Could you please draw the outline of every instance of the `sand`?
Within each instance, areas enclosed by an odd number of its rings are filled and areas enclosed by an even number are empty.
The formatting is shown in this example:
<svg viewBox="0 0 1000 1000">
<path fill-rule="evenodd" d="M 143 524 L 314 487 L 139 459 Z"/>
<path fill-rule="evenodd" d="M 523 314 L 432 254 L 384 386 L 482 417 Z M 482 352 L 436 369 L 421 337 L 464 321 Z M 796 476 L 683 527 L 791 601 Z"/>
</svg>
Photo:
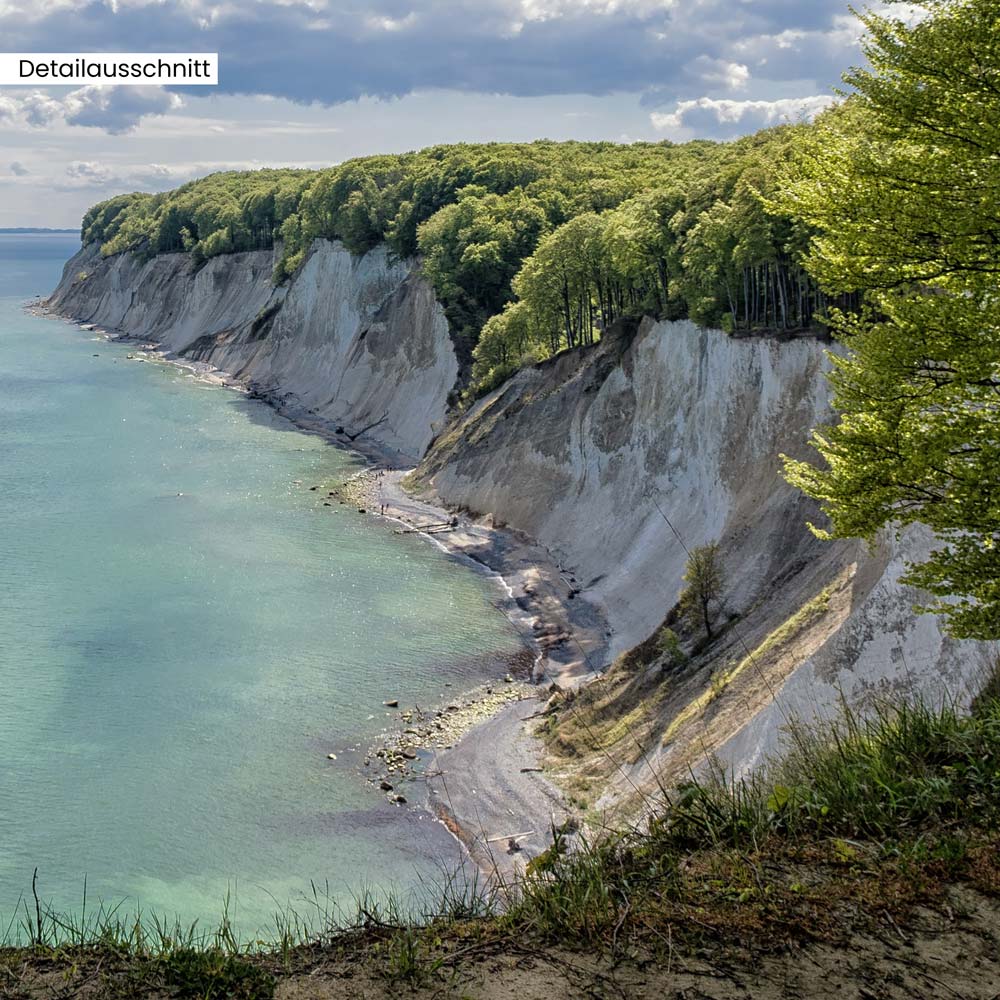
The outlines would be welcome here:
<svg viewBox="0 0 1000 1000">
<path fill-rule="evenodd" d="M 533 735 L 533 726 L 554 685 L 564 688 L 582 684 L 606 667 L 609 633 L 600 610 L 579 597 L 575 584 L 541 546 L 524 537 L 409 495 L 403 483 L 409 470 L 387 468 L 376 463 L 354 476 L 340 492 L 346 500 L 374 516 L 390 519 L 398 531 L 419 533 L 454 557 L 494 576 L 506 597 L 503 610 L 536 655 L 531 679 L 535 690 L 477 722 L 449 748 L 437 747 L 426 769 L 431 806 L 468 849 L 475 862 L 488 874 L 508 878 L 551 843 L 553 826 L 563 824 L 569 816 L 561 793 L 541 771 L 541 744 Z"/>
</svg>

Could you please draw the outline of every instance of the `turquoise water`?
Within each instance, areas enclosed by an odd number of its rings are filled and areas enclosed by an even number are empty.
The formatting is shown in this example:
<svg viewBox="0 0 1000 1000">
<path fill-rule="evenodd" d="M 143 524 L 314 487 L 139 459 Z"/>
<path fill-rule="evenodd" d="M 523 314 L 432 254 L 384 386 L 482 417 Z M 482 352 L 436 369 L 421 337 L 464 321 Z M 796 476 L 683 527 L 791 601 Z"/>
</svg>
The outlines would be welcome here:
<svg viewBox="0 0 1000 1000">
<path fill-rule="evenodd" d="M 417 538 L 393 535 L 388 525 L 341 507 L 324 507 L 309 486 L 347 477 L 354 460 L 234 391 L 208 386 L 173 366 L 127 361 L 128 347 L 98 340 L 70 324 L 24 314 L 22 301 L 52 288 L 77 241 L 63 237 L 0 236 L 0 919 L 8 918 L 38 866 L 42 897 L 61 909 L 79 909 L 85 875 L 90 896 L 212 924 L 228 891 L 244 933 L 264 927 L 277 905 L 296 904 L 314 879 L 337 895 L 362 886 L 411 887 L 458 851 L 446 831 L 421 810 L 391 806 L 361 780 L 361 753 L 347 752 L 387 724 L 384 699 L 428 704 L 502 666 L 518 642 L 493 602 L 493 585 Z"/>
</svg>

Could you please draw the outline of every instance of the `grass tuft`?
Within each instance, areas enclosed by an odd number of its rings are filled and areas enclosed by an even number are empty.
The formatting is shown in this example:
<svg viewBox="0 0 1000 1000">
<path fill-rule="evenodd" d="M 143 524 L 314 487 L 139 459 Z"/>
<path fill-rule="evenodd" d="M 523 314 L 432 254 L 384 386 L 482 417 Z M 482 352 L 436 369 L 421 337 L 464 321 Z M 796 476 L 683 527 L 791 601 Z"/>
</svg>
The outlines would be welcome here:
<svg viewBox="0 0 1000 1000">
<path fill-rule="evenodd" d="M 367 889 L 345 910 L 332 901 L 329 888 L 314 887 L 302 913 L 287 909 L 275 921 L 275 941 L 240 942 L 225 912 L 218 928 L 209 932 L 106 906 L 86 909 L 78 922 L 23 901 L 0 949 L 0 969 L 58 962 L 74 968 L 90 962 L 101 968 L 109 997 L 141 996 L 151 992 L 178 997 L 271 1000 L 279 977 L 332 956 L 365 964 L 380 978 L 414 987 L 443 982 L 463 957 L 533 942 L 618 954 L 638 943 L 671 957 L 675 947 L 716 937 L 774 949 L 795 940 L 844 941 L 851 930 L 881 914 L 900 926 L 918 906 L 947 907 L 947 886 L 961 881 L 990 896 L 1000 893 L 1000 692 L 994 684 L 977 699 L 971 713 L 919 704 L 877 709 L 864 717 L 847 713 L 833 723 L 792 732 L 788 756 L 750 777 L 731 781 L 718 772 L 686 782 L 644 826 L 587 840 L 555 828 L 551 847 L 530 863 L 524 875 L 505 885 L 462 872 L 444 872 L 434 887 L 423 886 L 423 905 Z"/>
<path fill-rule="evenodd" d="M 811 901 L 819 908 L 831 892 L 869 891 L 842 873 L 860 868 L 874 873 L 875 879 L 908 879 L 889 898 L 906 899 L 910 890 L 924 892 L 936 877 L 959 877 L 994 839 L 1000 822 L 1000 699 L 986 692 L 972 714 L 920 704 L 879 708 L 864 717 L 849 713 L 825 726 L 792 731 L 790 753 L 770 768 L 733 782 L 718 772 L 683 784 L 644 829 L 607 836 L 570 852 L 558 831 L 551 848 L 532 863 L 501 923 L 509 930 L 577 944 L 618 943 L 628 931 L 652 930 L 668 913 L 677 918 L 691 907 L 753 907 L 761 921 L 784 895 L 788 912 Z M 777 876 L 776 868 L 796 875 Z"/>
<path fill-rule="evenodd" d="M 756 847 L 775 835 L 792 838 L 838 836 L 890 843 L 966 825 L 972 817 L 985 828 L 1000 820 L 1000 701 L 991 698 L 970 716 L 950 707 L 936 709 L 920 704 L 891 708 L 883 705 L 864 717 L 849 713 L 822 728 L 792 730 L 790 751 L 782 761 L 764 773 L 727 784 L 720 776 L 684 785 L 658 824 L 664 827 L 662 835 L 678 846 L 713 844 Z"/>
<path fill-rule="evenodd" d="M 162 981 L 174 997 L 196 1000 L 272 1000 L 276 987 L 276 980 L 269 972 L 241 958 L 218 949 L 199 950 L 195 948 L 184 948 L 173 952 L 158 961 L 162 976 Z"/>
</svg>

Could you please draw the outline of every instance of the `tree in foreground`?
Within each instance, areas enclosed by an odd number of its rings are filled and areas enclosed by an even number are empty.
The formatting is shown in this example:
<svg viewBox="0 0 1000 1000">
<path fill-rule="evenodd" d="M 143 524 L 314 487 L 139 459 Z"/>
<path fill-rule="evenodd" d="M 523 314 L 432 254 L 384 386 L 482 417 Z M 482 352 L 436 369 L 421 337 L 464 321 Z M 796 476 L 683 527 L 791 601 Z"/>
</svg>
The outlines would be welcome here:
<svg viewBox="0 0 1000 1000">
<path fill-rule="evenodd" d="M 680 609 L 688 624 L 695 630 L 703 628 L 709 641 L 714 635 L 712 626 L 718 612 L 724 584 L 718 542 L 693 548 L 689 554 L 683 578 L 686 585 L 680 595 Z"/>
<path fill-rule="evenodd" d="M 929 609 L 944 614 L 955 637 L 1000 639 L 1000 158 L 1000 9 L 995 0 L 920 0 L 920 20 L 863 13 L 869 69 L 855 69 L 844 77 L 855 92 L 810 133 L 780 205 L 817 229 L 806 265 L 829 291 L 866 291 L 866 306 L 858 315 L 833 315 L 834 332 L 849 350 L 833 360 L 834 404 L 841 414 L 835 426 L 817 430 L 812 441 L 826 462 L 820 466 L 785 459 L 788 479 L 819 500 L 832 522 L 826 537 L 873 537 L 882 527 L 920 522 L 934 529 L 938 542 L 927 560 L 910 566 L 904 580 L 939 598 Z"/>
</svg>

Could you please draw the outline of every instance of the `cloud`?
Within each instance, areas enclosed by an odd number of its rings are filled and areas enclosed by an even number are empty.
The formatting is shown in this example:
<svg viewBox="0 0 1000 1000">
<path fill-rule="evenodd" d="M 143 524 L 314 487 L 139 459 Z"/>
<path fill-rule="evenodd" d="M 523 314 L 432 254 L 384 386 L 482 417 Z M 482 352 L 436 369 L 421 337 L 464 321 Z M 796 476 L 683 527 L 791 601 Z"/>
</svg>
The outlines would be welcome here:
<svg viewBox="0 0 1000 1000">
<path fill-rule="evenodd" d="M 119 190 L 161 191 L 166 190 L 216 169 L 230 169 L 228 164 L 221 165 L 198 163 L 167 165 L 155 163 L 140 165 L 113 165 L 94 160 L 75 160 L 66 165 L 62 179 L 54 179 L 53 186 L 60 190 L 77 190 L 83 188 L 105 188 Z"/>
<path fill-rule="evenodd" d="M 718 86 L 727 91 L 738 91 L 745 90 L 750 79 L 750 70 L 745 64 L 721 59 L 713 60 L 703 56 L 693 61 L 691 68 L 694 74 L 705 83 Z"/>
<path fill-rule="evenodd" d="M 849 65 L 858 61 L 861 32 L 860 22 L 851 15 L 837 15 L 825 29 L 806 30 L 791 25 L 777 32 L 753 35 L 735 42 L 732 50 L 734 57 L 746 63 L 754 74 L 777 80 L 824 79 L 829 87 L 838 83 L 840 76 Z"/>
<path fill-rule="evenodd" d="M 44 127 L 64 117 L 65 108 L 63 103 L 42 92 L 35 92 L 26 95 L 18 101 L 21 116 L 31 127 Z"/>
<path fill-rule="evenodd" d="M 669 102 L 701 96 L 726 97 L 755 81 L 788 80 L 786 73 L 816 67 L 824 74 L 806 73 L 815 93 L 835 83 L 844 64 L 830 65 L 824 54 L 830 48 L 842 56 L 844 0 L 614 0 L 372 0 L 360 6 L 337 0 L 262 0 L 241 4 L 211 0 L 113 0 L 72 3 L 67 0 L 1 0 L 0 23 L 8 49 L 31 51 L 142 51 L 154 46 L 165 51 L 219 51 L 221 92 L 285 97 L 299 102 L 333 104 L 368 96 L 391 98 L 430 88 L 525 96 L 660 91 Z M 84 114 L 82 120 L 123 127 L 110 110 Z M 795 43 L 794 55 L 778 59 L 783 39 Z M 189 93 L 204 96 L 209 88 L 189 88 Z M 856 39 L 845 42 L 856 53 Z"/>
<path fill-rule="evenodd" d="M 183 107 L 184 101 L 180 96 L 154 86 L 85 86 L 61 95 L 56 91 L 33 91 L 24 93 L 12 90 L 0 95 L 0 120 L 33 128 L 43 128 L 61 122 L 68 125 L 100 129 L 116 135 L 133 131 L 144 117 L 163 115 Z"/>
<path fill-rule="evenodd" d="M 86 127 L 100 128 L 112 134 L 122 134 L 133 130 L 144 117 L 154 115 L 164 115 L 183 106 L 183 99 L 158 87 L 130 86 L 101 87 L 97 86 L 86 86 L 67 97 L 65 119 L 68 124 Z"/>
<path fill-rule="evenodd" d="M 72 186 L 101 185 L 107 184 L 114 176 L 108 168 L 95 161 L 75 161 L 67 165 L 65 172 L 70 181 L 80 183 Z"/>
<path fill-rule="evenodd" d="M 51 187 L 59 191 L 79 191 L 83 189 L 93 189 L 113 191 L 165 191 L 198 177 L 221 170 L 244 170 L 259 169 L 264 166 L 280 167 L 287 166 L 322 166 L 320 163 L 298 164 L 253 160 L 231 161 L 202 161 L 172 164 L 151 163 L 142 165 L 128 164 L 117 165 L 94 160 L 74 160 L 67 164 L 61 177 L 52 178 Z"/>
<path fill-rule="evenodd" d="M 832 96 L 816 95 L 804 97 L 771 100 L 740 100 L 703 98 L 679 102 L 672 113 L 651 113 L 650 118 L 655 128 L 677 138 L 684 138 L 687 134 L 726 139 L 780 123 L 810 120 L 835 101 Z"/>
<path fill-rule="evenodd" d="M 27 176 L 31 172 L 20 161 L 14 161 L 9 164 L 9 169 L 12 174 L 19 177 Z"/>
<path fill-rule="evenodd" d="M 861 60 L 856 19 L 847 16 L 845 0 L 364 0 L 0 0 L 0 27 L 7 50 L 48 52 L 217 51 L 220 55 L 220 87 L 98 89 L 64 87 L 0 89 L 0 140 L 7 158 L 28 165 L 30 177 L 8 172 L 8 200 L 0 214 L 19 220 L 32 213 L 37 224 L 63 224 L 94 201 L 121 190 L 159 191 L 216 169 L 262 166 L 276 155 L 295 167 L 328 164 L 352 156 L 442 142 L 539 137 L 594 139 L 688 138 L 700 134 L 725 138 L 813 110 L 810 102 L 824 102 L 845 68 Z"/>
</svg>

